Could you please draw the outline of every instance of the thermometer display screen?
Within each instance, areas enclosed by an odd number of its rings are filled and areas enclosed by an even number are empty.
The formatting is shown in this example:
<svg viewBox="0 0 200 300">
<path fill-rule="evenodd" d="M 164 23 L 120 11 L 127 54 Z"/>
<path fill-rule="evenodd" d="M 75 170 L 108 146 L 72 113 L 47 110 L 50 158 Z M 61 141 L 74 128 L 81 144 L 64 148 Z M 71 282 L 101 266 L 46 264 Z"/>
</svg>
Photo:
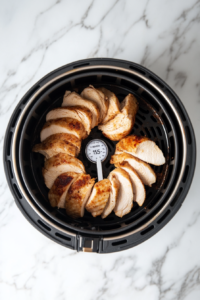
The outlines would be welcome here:
<svg viewBox="0 0 200 300">
<path fill-rule="evenodd" d="M 105 142 L 101 140 L 97 139 L 94 139 L 87 144 L 85 152 L 88 159 L 93 162 L 97 162 L 97 160 L 99 160 L 104 161 L 108 154 L 108 148 Z"/>
</svg>

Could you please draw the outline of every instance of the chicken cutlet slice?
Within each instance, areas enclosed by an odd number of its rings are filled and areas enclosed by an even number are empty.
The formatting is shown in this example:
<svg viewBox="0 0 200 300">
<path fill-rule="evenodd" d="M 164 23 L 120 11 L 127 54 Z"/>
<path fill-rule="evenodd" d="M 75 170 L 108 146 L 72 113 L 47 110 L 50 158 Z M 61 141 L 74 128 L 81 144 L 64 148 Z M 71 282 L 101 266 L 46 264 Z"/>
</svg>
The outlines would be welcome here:
<svg viewBox="0 0 200 300">
<path fill-rule="evenodd" d="M 103 135 L 110 139 L 110 140 L 117 141 L 128 135 L 131 131 L 133 127 L 135 122 L 135 118 L 138 108 L 138 102 L 135 97 L 131 94 L 128 94 L 121 104 L 121 112 L 115 116 L 115 117 L 106 123 L 102 125 L 99 125 L 98 128 L 102 131 Z"/>
<path fill-rule="evenodd" d="M 92 192 L 88 201 L 85 207 L 87 211 L 91 213 L 93 217 L 95 217 L 102 214 L 108 200 L 111 189 L 111 184 L 109 179 L 103 179 L 95 184 L 93 188 Z"/>
<path fill-rule="evenodd" d="M 32 150 L 34 152 L 38 152 L 44 155 L 46 159 L 48 159 L 53 156 L 59 153 L 65 153 L 71 156 L 72 156 L 76 157 L 79 153 L 79 149 L 68 141 L 67 139 L 62 139 L 60 138 L 60 134 L 53 134 L 55 135 L 51 135 L 42 142 L 43 143 L 37 144 L 35 145 Z"/>
<path fill-rule="evenodd" d="M 90 86 L 86 88 L 82 91 L 81 96 L 86 99 L 90 100 L 97 104 L 100 110 L 100 116 L 99 121 L 98 123 L 100 124 L 106 116 L 108 108 L 109 103 L 108 100 L 107 96 L 100 90 L 95 88 L 91 85 L 88 85 Z"/>
<path fill-rule="evenodd" d="M 165 158 L 162 152 L 156 144 L 156 143 L 152 141 L 148 138 L 134 135 L 131 135 L 126 137 L 119 141 L 116 145 L 116 151 L 117 153 L 121 152 L 125 152 L 130 154 L 148 163 L 159 166 L 165 164 Z"/>
<path fill-rule="evenodd" d="M 78 177 L 72 184 L 69 189 L 67 194 L 65 203 L 66 213 L 73 218 L 79 218 L 84 216 L 84 213 L 85 205 L 91 193 L 92 188 L 95 182 L 95 179 L 91 179 L 90 175 L 86 174 L 82 174 L 78 176 Z"/>
<path fill-rule="evenodd" d="M 75 135 L 75 136 L 81 140 L 86 138 L 87 137 L 87 133 L 84 127 L 81 122 L 72 118 L 59 118 L 61 119 L 57 119 L 51 120 L 46 122 L 42 129 L 40 133 L 40 137 L 41 141 L 43 141 L 48 137 L 53 134 L 60 133 L 66 133 Z"/>
<path fill-rule="evenodd" d="M 108 104 L 109 102 L 107 113 L 103 120 L 102 124 L 104 124 L 115 117 L 115 116 L 121 112 L 120 108 L 120 104 L 118 99 L 116 95 L 112 92 L 103 87 L 98 88 L 96 89 L 100 91 L 108 98 Z"/>
<path fill-rule="evenodd" d="M 151 187 L 152 184 L 156 182 L 156 175 L 154 171 L 150 166 L 149 164 L 130 154 L 123 152 L 122 153 L 113 155 L 111 157 L 110 163 L 115 165 L 124 161 L 128 162 L 135 170 L 138 174 L 143 183 Z"/>
<path fill-rule="evenodd" d="M 66 91 L 63 100 L 62 107 L 77 106 L 83 106 L 89 109 L 92 113 L 92 128 L 93 128 L 98 125 L 100 114 L 99 108 L 97 104 L 90 100 L 85 99 L 75 92 Z"/>
<path fill-rule="evenodd" d="M 50 111 L 46 116 L 46 121 L 53 120 L 51 119 L 66 118 L 72 118 L 77 120 L 83 124 L 86 131 L 89 136 L 91 130 L 92 124 L 92 117 L 93 119 L 92 113 L 89 109 L 83 106 L 72 106 L 70 107 L 66 107 L 56 108 Z"/>
<path fill-rule="evenodd" d="M 107 217 L 112 211 L 114 208 L 115 207 L 118 195 L 120 186 L 120 183 L 116 176 L 116 175 L 111 172 L 108 177 L 111 183 L 111 190 L 109 195 L 109 199 L 108 200 L 101 216 L 103 219 Z"/>
<path fill-rule="evenodd" d="M 85 173 L 85 168 L 82 162 L 78 159 L 67 154 L 61 153 L 58 154 L 46 160 L 43 167 L 42 172 L 46 186 L 50 189 L 52 186 L 56 178 L 63 173 L 68 172 Z"/>
<path fill-rule="evenodd" d="M 133 206 L 133 201 L 134 197 L 132 183 L 129 174 L 124 170 L 120 168 L 116 168 L 110 173 L 115 174 L 120 183 L 119 191 L 115 207 L 114 206 L 114 210 L 115 214 L 119 217 L 122 217 L 130 212 Z"/>
<path fill-rule="evenodd" d="M 129 164 L 128 162 L 121 162 L 123 163 L 116 164 L 116 167 L 122 168 L 124 170 L 129 174 L 132 184 L 134 197 L 134 201 L 138 203 L 139 206 L 142 206 L 144 202 L 146 197 L 146 193 L 144 185 L 137 173 Z"/>
<path fill-rule="evenodd" d="M 48 194 L 48 196 L 50 203 L 52 207 L 65 208 L 65 199 L 68 191 L 71 185 L 79 175 L 78 173 L 72 172 L 65 172 L 58 176 L 54 182 Z"/>
<path fill-rule="evenodd" d="M 66 133 L 59 133 L 55 134 L 51 135 L 51 136 L 53 140 L 57 140 L 59 139 L 65 141 L 67 141 L 73 145 L 78 149 L 78 153 L 80 152 L 81 146 L 81 140 L 76 137 L 75 135 Z"/>
</svg>

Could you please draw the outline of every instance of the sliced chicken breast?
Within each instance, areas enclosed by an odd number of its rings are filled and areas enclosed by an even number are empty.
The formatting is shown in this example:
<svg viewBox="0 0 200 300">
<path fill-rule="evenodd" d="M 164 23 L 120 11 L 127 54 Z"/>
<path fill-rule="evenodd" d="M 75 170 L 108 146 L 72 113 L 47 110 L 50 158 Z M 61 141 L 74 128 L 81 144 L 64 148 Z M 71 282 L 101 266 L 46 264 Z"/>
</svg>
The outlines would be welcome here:
<svg viewBox="0 0 200 300">
<path fill-rule="evenodd" d="M 52 207 L 65 208 L 65 199 L 68 191 L 71 185 L 75 180 L 78 176 L 80 174 L 73 172 L 65 172 L 67 173 L 63 173 L 57 177 L 52 186 L 48 194 L 48 196 L 50 203 Z"/>
<path fill-rule="evenodd" d="M 63 173 L 68 172 L 85 173 L 85 168 L 82 162 L 78 159 L 67 154 L 60 153 L 45 161 L 44 166 L 42 170 L 43 175 L 46 186 L 50 189 L 52 186 L 56 178 Z"/>
<path fill-rule="evenodd" d="M 41 131 L 40 136 L 41 141 L 43 141 L 48 137 L 53 134 L 60 133 L 66 133 L 75 135 L 75 136 L 81 140 L 81 139 L 85 139 L 87 136 L 86 130 L 85 129 L 81 122 L 78 121 L 72 118 L 62 118 L 58 119 L 52 120 L 46 122 Z"/>
<path fill-rule="evenodd" d="M 82 174 L 78 176 L 78 177 L 73 183 L 70 188 L 67 194 L 65 205 L 66 211 L 67 214 L 73 218 L 79 218 L 84 216 L 84 213 L 85 205 L 91 193 L 92 188 L 95 182 L 95 179 L 91 179 L 90 175 L 86 174 Z"/>
<path fill-rule="evenodd" d="M 111 158 L 110 162 L 111 164 L 115 164 L 115 167 L 118 163 L 122 163 L 124 161 L 128 162 L 135 170 L 138 174 L 140 178 L 145 185 L 151 186 L 152 184 L 156 182 L 156 175 L 154 171 L 150 166 L 149 164 L 145 162 L 134 156 L 124 152 L 122 153 L 113 155 Z"/>
<path fill-rule="evenodd" d="M 97 126 L 104 133 L 102 134 L 111 140 L 116 141 L 117 141 L 128 135 L 131 131 L 134 125 L 135 120 L 135 116 L 137 112 L 138 108 L 138 103 L 135 97 L 131 94 L 129 94 L 123 101 L 121 104 L 121 113 L 117 114 L 113 119 L 102 125 Z"/>
<path fill-rule="evenodd" d="M 75 146 L 78 150 L 78 154 L 80 152 L 81 146 L 81 140 L 76 137 L 75 135 L 66 133 L 58 133 L 50 136 L 54 140 L 59 140 L 66 141 L 70 143 Z"/>
<path fill-rule="evenodd" d="M 48 159 L 53 156 L 59 153 L 65 153 L 67 154 L 75 157 L 76 156 L 79 154 L 79 149 L 75 146 L 69 142 L 65 139 L 61 139 L 60 135 L 58 134 L 54 134 L 45 139 L 42 143 L 38 144 L 36 144 L 33 148 L 33 152 L 38 152 L 42 154 Z"/>
<path fill-rule="evenodd" d="M 108 108 L 107 113 L 102 122 L 102 124 L 104 124 L 115 117 L 115 116 L 121 112 L 120 108 L 120 104 L 118 99 L 114 93 L 110 91 L 103 87 L 96 89 L 100 91 L 104 94 L 104 96 L 108 98 Z"/>
<path fill-rule="evenodd" d="M 137 173 L 129 164 L 128 162 L 123 162 L 119 164 L 116 164 L 116 167 L 122 168 L 124 170 L 129 174 L 132 184 L 133 187 L 134 201 L 138 203 L 139 206 L 142 206 L 144 202 L 146 197 L 146 193 L 144 185 Z"/>
<path fill-rule="evenodd" d="M 109 195 L 109 199 L 108 200 L 101 216 L 103 219 L 107 217 L 112 211 L 114 208 L 115 207 L 118 195 L 120 186 L 120 183 L 115 174 L 110 173 L 108 177 L 111 183 L 111 190 Z"/>
<path fill-rule="evenodd" d="M 86 208 L 87 211 L 91 213 L 93 217 L 95 217 L 102 214 L 103 211 L 109 198 L 109 196 L 111 189 L 111 183 L 109 179 L 103 179 L 95 184 L 93 188 L 92 192 L 88 201 L 85 208 Z"/>
<path fill-rule="evenodd" d="M 57 108 L 50 111 L 46 116 L 46 121 L 53 120 L 51 119 L 68 118 L 72 118 L 77 120 L 83 124 L 88 135 L 89 135 L 91 130 L 92 124 L 92 119 L 93 117 L 91 111 L 87 108 L 83 106 L 70 106 L 72 107 L 67 107 Z"/>
<path fill-rule="evenodd" d="M 102 123 L 103 120 L 106 116 L 108 108 L 109 103 L 108 100 L 107 96 L 105 96 L 103 92 L 97 89 L 95 89 L 92 85 L 88 85 L 90 86 L 86 88 L 82 91 L 81 96 L 86 99 L 90 100 L 97 104 L 100 110 L 100 114 L 99 123 Z"/>
<path fill-rule="evenodd" d="M 111 173 L 111 174 L 115 174 L 120 183 L 120 186 L 118 195 L 116 203 L 114 210 L 115 214 L 119 217 L 122 217 L 130 212 L 133 206 L 133 201 L 134 197 L 132 183 L 129 174 L 124 170 L 120 168 L 115 168 Z"/>
<path fill-rule="evenodd" d="M 152 141 L 146 137 L 144 137 L 133 135 L 129 135 L 131 136 L 126 137 L 121 140 L 116 145 L 116 151 L 117 153 L 124 152 L 128 153 L 148 163 L 159 166 L 159 165 L 163 165 L 165 162 L 165 158 L 162 152 L 156 144 L 156 143 Z"/>
<path fill-rule="evenodd" d="M 90 100 L 85 99 L 75 92 L 70 93 L 69 91 L 66 91 L 63 100 L 62 107 L 77 106 L 82 106 L 88 108 L 92 113 L 92 128 L 98 125 L 99 120 L 100 116 L 100 112 L 99 108 L 97 104 Z"/>
</svg>

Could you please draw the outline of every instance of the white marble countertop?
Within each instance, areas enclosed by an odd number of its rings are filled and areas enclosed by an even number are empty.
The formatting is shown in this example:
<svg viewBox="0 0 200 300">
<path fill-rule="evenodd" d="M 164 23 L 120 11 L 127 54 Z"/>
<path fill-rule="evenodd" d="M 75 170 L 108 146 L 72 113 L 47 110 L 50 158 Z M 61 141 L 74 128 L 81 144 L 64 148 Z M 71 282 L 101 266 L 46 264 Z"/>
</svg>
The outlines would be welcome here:
<svg viewBox="0 0 200 300">
<path fill-rule="evenodd" d="M 40 78 L 52 70 L 70 62 L 90 57 L 108 57 L 124 59 L 142 64 L 157 74 L 173 88 L 184 103 L 194 126 L 198 148 L 200 144 L 200 0 L 171 0 L 167 1 L 153 0 L 148 1 L 116 0 L 105 1 L 91 0 L 80 1 L 44 0 L 26 1 L 2 0 L 0 20 L 1 54 L 0 83 L 0 151 L 2 152 L 5 129 L 14 108 L 25 92 Z M 74 252 L 53 242 L 35 230 L 23 216 L 16 206 L 6 182 L 1 158 L 0 165 L 0 276 L 0 299 L 24 300 L 81 299 L 113 299 L 117 300 L 130 299 L 166 300 L 171 299 L 200 300 L 200 199 L 198 185 L 200 174 L 200 162 L 198 158 L 193 183 L 182 207 L 177 214 L 160 232 L 144 243 L 132 249 L 112 254 L 102 255 Z"/>
</svg>

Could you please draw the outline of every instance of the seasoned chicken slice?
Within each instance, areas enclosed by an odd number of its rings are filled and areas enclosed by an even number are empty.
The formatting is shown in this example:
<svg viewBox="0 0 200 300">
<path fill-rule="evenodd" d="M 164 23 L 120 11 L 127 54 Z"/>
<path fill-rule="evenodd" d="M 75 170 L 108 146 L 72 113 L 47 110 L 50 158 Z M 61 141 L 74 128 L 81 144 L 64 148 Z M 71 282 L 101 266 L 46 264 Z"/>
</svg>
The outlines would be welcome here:
<svg viewBox="0 0 200 300">
<path fill-rule="evenodd" d="M 114 208 L 115 207 L 118 195 L 120 186 L 120 183 L 115 174 L 111 173 L 110 173 L 108 177 L 111 183 L 111 192 L 110 192 L 108 200 L 101 216 L 103 219 L 107 217 L 112 211 Z"/>
<path fill-rule="evenodd" d="M 119 164 L 116 164 L 116 167 L 122 168 L 124 170 L 129 174 L 132 184 L 133 187 L 134 201 L 138 203 L 139 206 L 142 206 L 144 202 L 146 197 L 146 193 L 144 185 L 137 173 L 129 164 L 128 162 L 123 162 Z"/>
<path fill-rule="evenodd" d="M 100 110 L 100 114 L 99 123 L 103 123 L 102 122 L 106 116 L 108 108 L 109 102 L 108 103 L 108 98 L 105 96 L 103 92 L 98 89 L 95 89 L 92 85 L 88 85 L 90 86 L 86 88 L 82 91 L 81 95 L 82 97 L 92 101 L 97 104 Z"/>
<path fill-rule="evenodd" d="M 52 186 L 48 194 L 48 196 L 50 203 L 52 207 L 65 208 L 65 199 L 68 191 L 71 185 L 74 181 L 79 175 L 78 173 L 72 172 L 65 172 L 67 173 L 63 173 L 57 177 Z"/>
<path fill-rule="evenodd" d="M 92 192 L 88 201 L 86 204 L 86 210 L 91 213 L 93 217 L 95 217 L 102 214 L 103 211 L 109 198 L 109 196 L 111 189 L 111 184 L 109 179 L 103 179 L 95 184 L 93 188 Z"/>
<path fill-rule="evenodd" d="M 33 151 L 36 152 L 38 152 L 42 154 L 48 159 L 53 156 L 59 153 L 65 153 L 67 154 L 75 157 L 76 156 L 79 154 L 79 150 L 78 147 L 74 146 L 74 145 L 67 141 L 67 139 L 61 139 L 60 134 L 54 134 L 45 139 L 42 143 L 38 144 L 37 144 L 33 147 Z"/>
<path fill-rule="evenodd" d="M 128 135 L 131 131 L 134 125 L 135 120 L 135 116 L 137 112 L 138 108 L 138 103 L 135 97 L 131 94 L 129 94 L 123 101 L 121 104 L 121 113 L 117 114 L 113 119 L 102 125 L 97 126 L 104 133 L 102 134 L 111 140 L 116 141 L 117 141 Z"/>
<path fill-rule="evenodd" d="M 84 216 L 84 213 L 85 205 L 91 193 L 92 188 L 95 182 L 95 179 L 91 179 L 90 175 L 86 174 L 82 174 L 78 176 L 78 177 L 73 183 L 70 188 L 67 194 L 65 205 L 66 211 L 67 214 L 73 218 L 79 218 Z"/>
<path fill-rule="evenodd" d="M 40 136 L 41 141 L 43 141 L 48 137 L 53 134 L 60 133 L 66 133 L 75 135 L 75 136 L 81 140 L 81 139 L 85 139 L 87 136 L 86 130 L 85 129 L 81 122 L 78 121 L 72 118 L 62 118 L 58 119 L 52 120 L 46 122 L 41 131 Z"/>
<path fill-rule="evenodd" d="M 72 92 L 66 91 L 63 100 L 62 107 L 77 106 L 82 106 L 88 108 L 92 113 L 92 128 L 98 125 L 100 114 L 99 108 L 97 105 L 97 104 L 90 100 L 85 99 L 75 92 Z"/>
<path fill-rule="evenodd" d="M 92 119 L 93 117 L 91 111 L 87 108 L 83 106 L 70 106 L 72 107 L 67 107 L 57 108 L 50 111 L 46 116 L 46 121 L 53 120 L 51 119 L 66 118 L 72 118 L 77 120 L 83 124 L 88 135 L 90 134 L 92 123 Z"/>
<path fill-rule="evenodd" d="M 110 91 L 103 87 L 96 89 L 100 91 L 108 98 L 108 104 L 109 102 L 107 113 L 104 119 L 103 120 L 102 124 L 104 124 L 115 117 L 115 116 L 121 112 L 120 109 L 120 104 L 118 99 L 114 93 Z"/>
<path fill-rule="evenodd" d="M 58 134 L 54 134 L 49 137 L 50 138 L 51 136 L 52 141 L 61 140 L 65 142 L 66 141 L 73 145 L 77 148 L 77 153 L 79 154 L 81 147 L 81 140 L 76 137 L 75 135 L 66 133 L 56 133 Z"/>
<path fill-rule="evenodd" d="M 115 165 L 124 161 L 128 162 L 135 170 L 138 174 L 140 178 L 144 184 L 150 186 L 154 183 L 156 182 L 156 175 L 154 171 L 150 166 L 149 164 L 145 162 L 134 156 L 124 152 L 122 153 L 113 155 L 111 158 L 110 163 Z"/>
<path fill-rule="evenodd" d="M 116 144 L 116 154 L 121 152 L 125 152 L 130 154 L 148 163 L 159 166 L 159 165 L 163 165 L 165 162 L 165 158 L 162 152 L 156 144 L 152 141 L 146 137 L 142 137 L 134 135 L 130 135 L 130 136 L 124 138 Z"/>
<path fill-rule="evenodd" d="M 130 212 L 133 206 L 133 199 L 134 197 L 132 183 L 129 175 L 127 172 L 120 168 L 116 168 L 110 173 L 115 175 L 119 181 L 120 182 L 120 186 L 118 195 L 116 203 L 114 210 L 115 214 L 119 217 L 122 217 Z"/>
<path fill-rule="evenodd" d="M 56 178 L 61 174 L 67 172 L 85 173 L 85 168 L 82 162 L 78 159 L 67 154 L 60 153 L 56 155 L 45 161 L 44 166 L 42 170 L 43 175 L 46 186 L 50 189 L 52 186 Z"/>
</svg>

